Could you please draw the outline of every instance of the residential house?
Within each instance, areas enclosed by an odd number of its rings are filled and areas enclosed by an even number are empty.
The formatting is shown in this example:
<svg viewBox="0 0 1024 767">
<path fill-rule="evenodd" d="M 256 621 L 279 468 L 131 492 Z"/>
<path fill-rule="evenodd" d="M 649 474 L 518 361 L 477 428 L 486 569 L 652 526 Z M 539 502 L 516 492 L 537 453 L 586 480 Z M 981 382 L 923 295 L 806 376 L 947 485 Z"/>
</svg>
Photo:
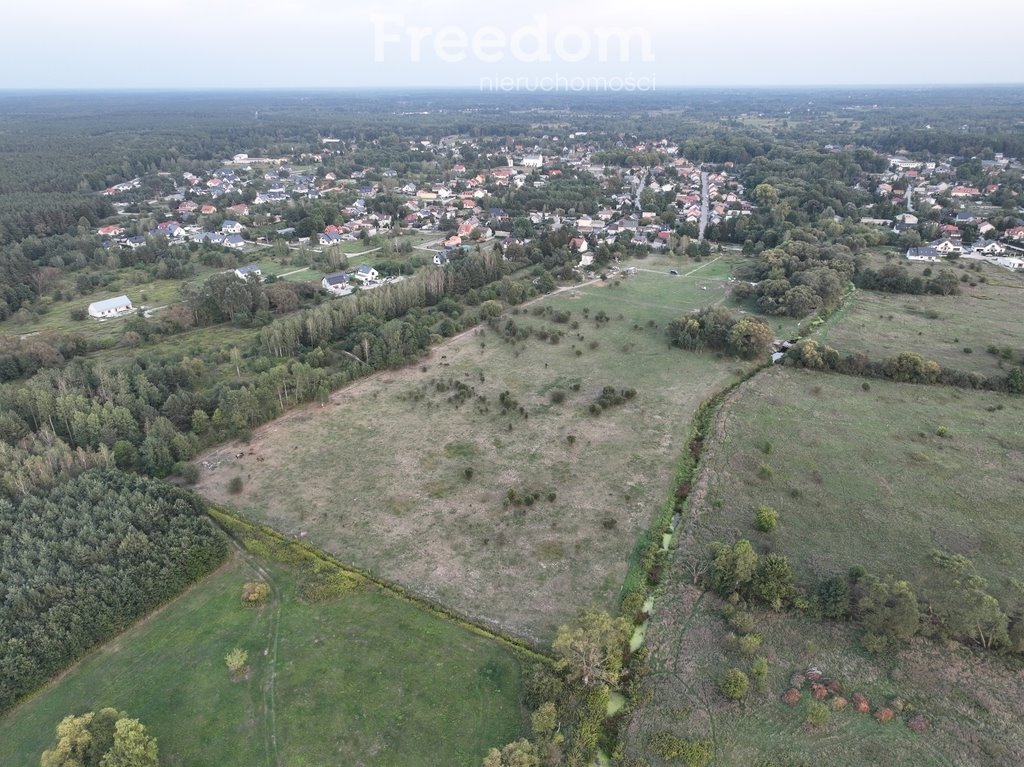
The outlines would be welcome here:
<svg viewBox="0 0 1024 767">
<path fill-rule="evenodd" d="M 911 261 L 938 262 L 943 258 L 935 247 L 926 246 L 928 247 L 917 247 L 908 249 L 906 253 L 906 258 Z"/>
<path fill-rule="evenodd" d="M 352 292 L 352 287 L 350 284 L 349 276 L 345 271 L 327 275 L 321 281 L 323 289 L 337 295 L 346 295 Z"/>
<path fill-rule="evenodd" d="M 971 247 L 972 253 L 982 254 L 988 256 L 999 256 L 1006 252 L 1006 247 L 999 242 L 982 239 L 975 242 Z"/>
<path fill-rule="evenodd" d="M 133 307 L 131 301 L 124 295 L 92 303 L 88 306 L 88 312 L 89 316 L 99 319 L 118 316 L 132 311 Z"/>
<path fill-rule="evenodd" d="M 351 275 L 352 279 L 358 280 L 360 282 L 365 284 L 375 282 L 379 279 L 379 274 L 377 270 L 369 265 L 364 264 L 359 266 L 357 270 Z"/>
<path fill-rule="evenodd" d="M 244 228 L 239 222 L 230 219 L 226 219 L 222 222 L 221 231 L 226 234 L 240 234 Z"/>
<path fill-rule="evenodd" d="M 247 280 L 252 275 L 257 278 L 261 278 L 262 273 L 259 263 L 251 263 L 246 265 L 238 267 L 233 271 L 236 277 L 242 280 Z"/>
<path fill-rule="evenodd" d="M 238 234 L 231 234 L 225 236 L 221 244 L 225 247 L 240 250 L 244 248 L 246 244 L 245 238 Z M 258 269 L 256 274 L 259 274 Z"/>
</svg>

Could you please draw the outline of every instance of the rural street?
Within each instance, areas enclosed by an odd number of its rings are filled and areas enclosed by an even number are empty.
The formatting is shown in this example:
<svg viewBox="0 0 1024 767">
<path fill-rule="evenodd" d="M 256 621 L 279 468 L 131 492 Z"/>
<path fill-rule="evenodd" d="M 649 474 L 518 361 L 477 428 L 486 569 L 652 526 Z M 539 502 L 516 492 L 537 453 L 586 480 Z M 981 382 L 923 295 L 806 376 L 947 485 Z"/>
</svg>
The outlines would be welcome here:
<svg viewBox="0 0 1024 767">
<path fill-rule="evenodd" d="M 705 237 L 705 230 L 707 225 L 709 214 L 709 194 L 708 173 L 705 171 L 701 171 L 701 207 L 698 237 L 698 241 L 703 241 Z"/>
</svg>

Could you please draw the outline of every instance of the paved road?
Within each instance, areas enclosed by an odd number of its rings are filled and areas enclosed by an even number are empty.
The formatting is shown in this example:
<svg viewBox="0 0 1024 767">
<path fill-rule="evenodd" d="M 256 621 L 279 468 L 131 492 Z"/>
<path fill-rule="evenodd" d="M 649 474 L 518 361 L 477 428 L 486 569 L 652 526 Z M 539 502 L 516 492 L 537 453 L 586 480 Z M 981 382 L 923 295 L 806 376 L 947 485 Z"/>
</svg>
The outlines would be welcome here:
<svg viewBox="0 0 1024 767">
<path fill-rule="evenodd" d="M 709 194 L 708 173 L 705 171 L 701 171 L 701 209 L 699 225 L 698 241 L 703 241 L 705 238 L 705 230 L 708 222 L 709 212 Z"/>
</svg>

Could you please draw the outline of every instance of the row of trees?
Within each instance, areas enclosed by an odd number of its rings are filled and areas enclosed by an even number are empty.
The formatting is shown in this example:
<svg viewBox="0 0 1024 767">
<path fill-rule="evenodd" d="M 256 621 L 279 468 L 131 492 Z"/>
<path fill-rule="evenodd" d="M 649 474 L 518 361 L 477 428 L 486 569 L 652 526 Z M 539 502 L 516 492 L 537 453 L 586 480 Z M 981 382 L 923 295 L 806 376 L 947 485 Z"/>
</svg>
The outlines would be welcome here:
<svg viewBox="0 0 1024 767">
<path fill-rule="evenodd" d="M 858 268 L 853 283 L 859 288 L 891 293 L 928 294 L 935 294 L 947 296 L 960 294 L 959 280 L 954 272 L 948 269 L 941 269 L 935 277 L 910 276 L 906 268 L 897 264 L 888 264 L 877 270 L 867 267 Z"/>
<path fill-rule="evenodd" d="M 324 401 L 331 390 L 371 371 L 400 366 L 420 357 L 432 343 L 472 325 L 500 303 L 519 303 L 536 290 L 528 281 L 507 278 L 505 262 L 494 253 L 469 254 L 447 270 L 436 270 L 341 301 L 325 302 L 265 324 L 253 348 L 197 350 L 198 357 L 161 356 L 143 353 L 126 363 L 100 364 L 77 358 L 58 368 L 41 370 L 27 380 L 0 386 L 0 493 L 15 499 L 94 466 L 134 470 L 160 477 L 182 468 L 201 446 L 244 434 L 290 407 L 315 400 Z M 258 286 L 229 277 L 241 295 L 263 297 L 277 285 Z M 151 322 L 131 317 L 132 326 L 147 333 Z M 14 354 L 24 354 L 21 342 L 14 347 Z"/>
<path fill-rule="evenodd" d="M 882 360 L 872 360 L 862 354 L 842 355 L 835 349 L 811 339 L 802 339 L 791 347 L 786 353 L 783 364 L 815 370 L 827 370 L 845 374 L 884 379 L 905 383 L 940 384 L 972 389 L 982 389 L 1019 394 L 1024 393 L 1024 368 L 1012 367 L 1005 376 L 988 376 L 975 372 L 968 372 L 942 367 L 937 363 L 913 352 L 904 352 Z"/>
<path fill-rule="evenodd" d="M 190 492 L 115 470 L 87 472 L 44 493 L 24 497 L 17 504 L 0 498 L 0 711 L 7 708 L 95 645 L 109 638 L 219 565 L 227 554 L 226 542 L 206 519 L 202 502 Z"/>
<path fill-rule="evenodd" d="M 787 557 L 771 552 L 760 557 L 748 540 L 742 540 L 732 545 L 712 543 L 703 564 L 694 568 L 708 588 L 732 604 L 767 605 L 777 610 L 786 607 L 808 609 L 829 620 L 852 620 L 863 626 L 862 645 L 874 653 L 893 649 L 919 635 L 949 639 L 987 649 L 1024 653 L 1024 618 L 1013 619 L 988 589 L 987 583 L 967 557 L 938 550 L 932 551 L 924 588 L 918 590 L 907 581 L 868 574 L 861 567 L 852 567 L 846 577 L 837 575 L 824 578 L 807 591 L 796 584 Z M 727 609 L 731 628 L 747 635 L 753 630 L 751 614 Z"/>
</svg>

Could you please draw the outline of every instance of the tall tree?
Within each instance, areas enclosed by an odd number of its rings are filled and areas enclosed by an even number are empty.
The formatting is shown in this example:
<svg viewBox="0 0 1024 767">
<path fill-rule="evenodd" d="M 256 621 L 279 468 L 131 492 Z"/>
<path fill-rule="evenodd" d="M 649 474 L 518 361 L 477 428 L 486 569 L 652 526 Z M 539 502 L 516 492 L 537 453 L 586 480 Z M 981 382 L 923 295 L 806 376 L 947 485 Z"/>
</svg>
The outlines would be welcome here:
<svg viewBox="0 0 1024 767">
<path fill-rule="evenodd" d="M 572 625 L 560 627 L 552 649 L 558 657 L 558 667 L 566 671 L 586 687 L 604 685 L 614 687 L 618 683 L 622 666 L 623 654 L 629 634 L 629 625 L 622 617 L 614 618 L 602 611 L 588 610 Z"/>
</svg>

